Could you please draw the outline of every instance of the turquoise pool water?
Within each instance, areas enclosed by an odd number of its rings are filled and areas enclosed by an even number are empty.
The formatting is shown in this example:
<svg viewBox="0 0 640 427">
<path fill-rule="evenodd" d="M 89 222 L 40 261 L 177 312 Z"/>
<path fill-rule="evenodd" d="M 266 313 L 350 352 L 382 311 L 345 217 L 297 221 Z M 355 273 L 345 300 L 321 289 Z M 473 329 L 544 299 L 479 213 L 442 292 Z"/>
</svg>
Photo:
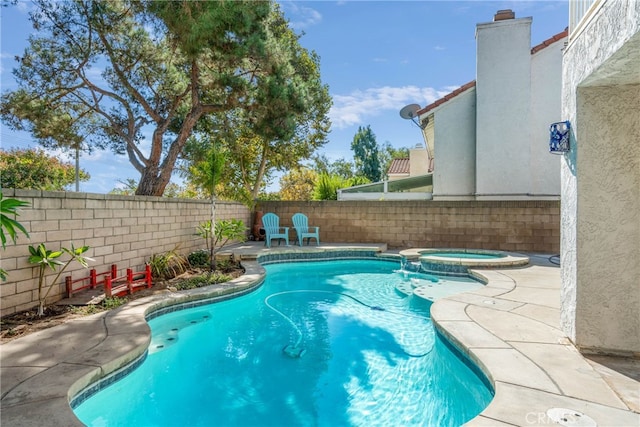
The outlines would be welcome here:
<svg viewBox="0 0 640 427">
<path fill-rule="evenodd" d="M 148 356 L 139 367 L 123 378 L 90 397 L 74 409 L 82 423 L 93 426 L 133 425 L 138 426 L 368 426 L 372 425 L 433 426 L 458 426 L 474 417 L 486 407 L 492 398 L 492 392 L 480 376 L 435 332 L 429 318 L 430 303 L 402 295 L 395 290 L 399 282 L 411 279 L 396 272 L 399 264 L 383 261 L 332 261 L 266 265 L 267 281 L 257 290 L 239 298 L 164 315 L 149 321 L 153 335 Z"/>
</svg>

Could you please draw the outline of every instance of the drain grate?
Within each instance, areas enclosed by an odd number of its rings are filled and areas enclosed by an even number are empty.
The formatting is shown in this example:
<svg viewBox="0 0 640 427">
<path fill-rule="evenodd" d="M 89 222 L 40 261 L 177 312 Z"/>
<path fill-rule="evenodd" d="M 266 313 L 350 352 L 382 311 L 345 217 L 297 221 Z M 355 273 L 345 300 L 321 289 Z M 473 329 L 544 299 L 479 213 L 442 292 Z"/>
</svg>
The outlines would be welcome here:
<svg viewBox="0 0 640 427">
<path fill-rule="evenodd" d="M 564 426 L 587 427 L 597 427 L 597 423 L 590 417 L 578 411 L 564 408 L 552 408 L 547 411 L 547 416 L 554 422 L 560 425 Z"/>
</svg>

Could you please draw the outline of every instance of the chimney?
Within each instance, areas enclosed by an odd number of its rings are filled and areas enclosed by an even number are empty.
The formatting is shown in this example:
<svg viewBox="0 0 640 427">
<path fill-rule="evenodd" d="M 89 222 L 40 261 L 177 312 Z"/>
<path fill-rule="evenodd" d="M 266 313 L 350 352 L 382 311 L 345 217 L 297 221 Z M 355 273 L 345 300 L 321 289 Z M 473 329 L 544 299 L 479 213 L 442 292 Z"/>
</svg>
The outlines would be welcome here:
<svg viewBox="0 0 640 427">
<path fill-rule="evenodd" d="M 506 9 L 504 10 L 498 10 L 493 19 L 494 22 L 499 21 L 513 19 L 515 18 L 515 13 L 510 9 Z"/>
</svg>

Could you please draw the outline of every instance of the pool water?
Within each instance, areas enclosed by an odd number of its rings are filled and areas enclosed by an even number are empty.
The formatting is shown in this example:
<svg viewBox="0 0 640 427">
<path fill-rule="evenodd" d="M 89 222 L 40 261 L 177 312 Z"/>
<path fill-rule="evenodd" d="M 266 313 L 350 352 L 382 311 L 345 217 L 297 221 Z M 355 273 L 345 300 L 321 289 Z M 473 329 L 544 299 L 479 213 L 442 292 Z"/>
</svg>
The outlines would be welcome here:
<svg viewBox="0 0 640 427">
<path fill-rule="evenodd" d="M 142 364 L 128 375 L 87 399 L 73 410 L 82 422 L 92 426 L 132 425 L 141 426 L 356 426 L 383 425 L 457 426 L 473 418 L 485 408 L 493 397 L 485 381 L 435 332 L 429 318 L 429 302 L 404 296 L 395 290 L 398 283 L 409 279 L 396 271 L 398 264 L 385 261 L 332 261 L 266 265 L 266 281 L 258 290 L 239 298 L 164 315 L 149 321 L 153 334 L 148 356 Z"/>
</svg>

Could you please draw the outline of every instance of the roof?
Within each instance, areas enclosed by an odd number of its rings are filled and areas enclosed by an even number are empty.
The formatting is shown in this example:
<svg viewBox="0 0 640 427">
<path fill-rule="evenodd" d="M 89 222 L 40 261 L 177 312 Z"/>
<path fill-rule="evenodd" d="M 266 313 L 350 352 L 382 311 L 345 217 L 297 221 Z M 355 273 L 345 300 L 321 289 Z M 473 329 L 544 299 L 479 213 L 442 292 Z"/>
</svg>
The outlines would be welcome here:
<svg viewBox="0 0 640 427">
<path fill-rule="evenodd" d="M 476 85 L 476 80 L 472 80 L 474 81 L 469 82 L 457 89 L 452 92 L 419 110 L 417 112 L 418 115 L 421 115 L 429 111 L 446 102 L 464 92 Z"/>
<path fill-rule="evenodd" d="M 531 49 L 531 54 L 534 54 L 555 43 L 559 41 L 568 36 L 568 26 L 565 30 L 553 36 L 539 44 L 535 46 Z"/>
<path fill-rule="evenodd" d="M 390 175 L 393 174 L 410 174 L 410 158 L 397 158 L 392 160 L 387 173 Z"/>
<path fill-rule="evenodd" d="M 422 115 L 455 97 L 476 85 L 476 80 L 469 82 L 443 97 L 417 111 L 417 115 Z M 555 35 L 535 46 L 531 50 L 531 54 L 534 54 L 559 41 L 568 36 L 568 28 L 565 28 L 565 30 Z"/>
</svg>

